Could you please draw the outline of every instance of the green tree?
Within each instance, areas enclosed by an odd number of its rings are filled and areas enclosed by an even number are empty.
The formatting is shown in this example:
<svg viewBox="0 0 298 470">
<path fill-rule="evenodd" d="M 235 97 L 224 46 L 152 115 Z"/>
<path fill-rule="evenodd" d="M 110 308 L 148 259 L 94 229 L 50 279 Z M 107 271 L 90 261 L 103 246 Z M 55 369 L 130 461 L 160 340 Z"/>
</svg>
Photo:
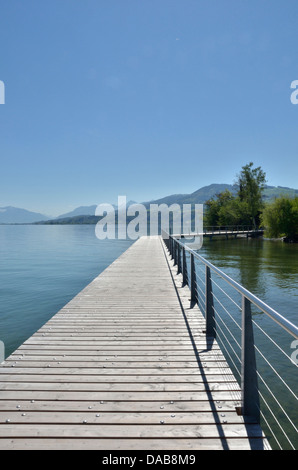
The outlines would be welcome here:
<svg viewBox="0 0 298 470">
<path fill-rule="evenodd" d="M 250 218 L 248 205 L 245 201 L 241 201 L 239 197 L 234 197 L 228 201 L 220 208 L 219 213 L 219 225 L 234 225 L 232 226 L 241 225 L 250 225 Z"/>
<path fill-rule="evenodd" d="M 251 223 L 250 208 L 246 200 L 240 200 L 240 198 L 233 195 L 230 191 L 227 190 L 218 194 L 213 198 L 209 199 L 205 204 L 206 208 L 204 224 L 207 226 L 250 225 Z"/>
<path fill-rule="evenodd" d="M 206 211 L 204 224 L 207 226 L 212 226 L 227 225 L 226 221 L 225 221 L 221 212 L 234 198 L 233 194 L 230 191 L 226 190 L 216 195 L 215 198 L 210 199 L 205 203 L 207 211 Z"/>
<path fill-rule="evenodd" d="M 266 205 L 263 211 L 261 219 L 266 231 L 266 235 L 270 237 L 286 237 L 292 240 L 298 239 L 298 196 L 293 199 L 283 196 L 278 198 L 273 202 Z"/>
<path fill-rule="evenodd" d="M 238 177 L 238 184 L 239 188 L 238 192 L 238 196 L 241 202 L 246 202 L 249 212 L 250 220 L 253 224 L 255 228 L 259 223 L 259 219 L 263 206 L 262 194 L 265 186 L 266 180 L 266 176 L 265 172 L 260 168 L 262 167 L 253 168 L 253 164 L 252 162 L 242 167 L 242 171 Z"/>
</svg>

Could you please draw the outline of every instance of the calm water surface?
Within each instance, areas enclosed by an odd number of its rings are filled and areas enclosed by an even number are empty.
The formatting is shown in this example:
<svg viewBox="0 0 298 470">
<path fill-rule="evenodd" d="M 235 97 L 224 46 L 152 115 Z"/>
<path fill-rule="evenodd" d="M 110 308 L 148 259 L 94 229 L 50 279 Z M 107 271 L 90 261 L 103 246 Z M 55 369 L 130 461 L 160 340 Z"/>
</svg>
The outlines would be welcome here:
<svg viewBox="0 0 298 470">
<path fill-rule="evenodd" d="M 5 344 L 6 357 L 12 352 L 56 313 L 61 308 L 127 249 L 133 242 L 124 240 L 98 240 L 95 235 L 95 227 L 90 225 L 16 226 L 4 226 L 0 227 L 0 338 Z"/>
<path fill-rule="evenodd" d="M 260 238 L 256 239 L 237 238 L 239 239 L 221 240 L 211 240 L 205 239 L 203 246 L 199 253 L 221 269 L 239 283 L 292 322 L 298 324 L 298 244 L 290 244 Z"/>
</svg>

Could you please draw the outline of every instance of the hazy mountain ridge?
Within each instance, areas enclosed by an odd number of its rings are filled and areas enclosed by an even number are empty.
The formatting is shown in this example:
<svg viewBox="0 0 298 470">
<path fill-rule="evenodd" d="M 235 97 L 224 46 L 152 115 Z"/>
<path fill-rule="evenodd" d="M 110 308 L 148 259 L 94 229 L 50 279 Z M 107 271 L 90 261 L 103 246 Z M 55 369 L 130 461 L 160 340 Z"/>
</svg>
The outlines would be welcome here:
<svg viewBox="0 0 298 470">
<path fill-rule="evenodd" d="M 0 224 L 23 223 L 33 223 L 39 221 L 45 221 L 49 219 L 49 216 L 39 213 L 26 210 L 27 209 L 18 208 L 11 206 L 4 207 L 0 207 Z"/>
<path fill-rule="evenodd" d="M 63 219 L 71 217 L 79 216 L 84 215 L 95 215 L 95 212 L 97 205 L 92 205 L 90 206 L 81 206 L 67 213 L 61 215 L 56 218 L 59 219 Z"/>
<path fill-rule="evenodd" d="M 223 191 L 228 190 L 234 193 L 237 189 L 234 185 L 226 184 L 211 184 L 203 187 L 190 194 L 180 194 L 170 195 L 163 198 L 148 202 L 145 202 L 146 207 L 151 204 L 160 204 L 164 203 L 169 205 L 174 203 L 181 204 L 203 204 L 209 199 L 215 196 L 219 193 Z"/>
<path fill-rule="evenodd" d="M 54 224 L 52 223 L 69 224 L 95 223 L 99 219 L 95 215 L 96 205 L 81 206 L 69 212 L 54 218 L 51 218 L 43 214 L 29 211 L 25 209 L 16 208 L 11 206 L 0 208 L 0 224 L 19 223 L 45 223 Z M 169 205 L 174 204 L 203 204 L 209 199 L 223 191 L 228 190 L 233 193 L 237 193 L 237 185 L 225 184 L 213 184 L 203 187 L 190 194 L 175 194 L 163 197 L 155 200 L 147 201 L 142 203 L 149 209 L 151 204 L 165 204 Z M 292 197 L 298 196 L 298 189 L 279 186 L 266 186 L 264 192 L 264 200 L 268 201 L 282 195 L 288 195 Z M 134 201 L 128 201 L 127 206 L 136 202 Z M 113 205 L 116 210 L 117 206 Z"/>
</svg>

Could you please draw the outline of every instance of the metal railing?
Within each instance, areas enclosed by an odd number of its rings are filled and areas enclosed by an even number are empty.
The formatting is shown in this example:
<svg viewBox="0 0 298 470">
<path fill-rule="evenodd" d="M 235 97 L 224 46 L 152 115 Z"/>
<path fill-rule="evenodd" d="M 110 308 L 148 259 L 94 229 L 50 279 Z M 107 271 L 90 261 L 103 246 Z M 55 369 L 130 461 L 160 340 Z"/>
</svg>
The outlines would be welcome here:
<svg viewBox="0 0 298 470">
<path fill-rule="evenodd" d="M 202 233 L 198 229 L 196 235 L 203 235 L 207 236 L 214 235 L 226 235 L 230 234 L 234 235 L 241 234 L 256 234 L 260 233 L 261 234 L 265 231 L 261 228 L 257 228 L 253 226 L 249 225 L 228 225 L 224 226 L 204 226 Z M 182 234 L 173 234 L 173 236 L 179 238 Z M 186 233 L 182 235 L 190 235 Z"/>
<path fill-rule="evenodd" d="M 287 351 L 290 339 L 298 349 L 298 327 L 288 320 L 207 260 L 175 237 L 163 232 L 163 240 L 177 268 L 177 274 L 182 274 L 182 285 L 189 285 L 191 306 L 198 305 L 205 318 L 206 326 L 206 336 L 216 338 L 241 388 L 239 400 L 242 406 L 236 411 L 247 419 L 252 419 L 257 423 L 264 423 L 266 437 L 270 437 L 276 449 L 298 449 L 298 436 L 297 423 L 298 417 L 297 396 L 293 390 L 297 385 L 297 369 L 298 361 L 293 360 Z M 274 322 L 275 327 L 268 326 L 268 321 Z M 286 378 L 282 377 L 285 372 Z"/>
<path fill-rule="evenodd" d="M 203 234 L 204 233 L 220 233 L 224 234 L 229 233 L 237 233 L 258 232 L 263 232 L 263 229 L 248 225 L 228 225 L 226 226 L 204 226 Z"/>
</svg>

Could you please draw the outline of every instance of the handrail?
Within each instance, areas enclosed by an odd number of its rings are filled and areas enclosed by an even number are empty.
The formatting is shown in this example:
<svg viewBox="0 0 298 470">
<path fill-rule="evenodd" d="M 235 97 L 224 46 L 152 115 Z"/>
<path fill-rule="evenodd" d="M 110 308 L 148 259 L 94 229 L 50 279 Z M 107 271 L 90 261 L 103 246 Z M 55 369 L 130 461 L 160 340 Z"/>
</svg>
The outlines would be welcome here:
<svg viewBox="0 0 298 470">
<path fill-rule="evenodd" d="M 223 232 L 228 230 L 234 232 L 245 232 L 249 231 L 254 232 L 263 231 L 263 229 L 259 227 L 255 227 L 250 225 L 222 225 L 220 226 L 204 226 L 204 233 L 209 231 L 207 230 L 211 228 L 213 232 L 224 231 Z"/>
<path fill-rule="evenodd" d="M 177 268 L 177 274 L 182 274 L 182 286 L 188 285 L 190 290 L 190 298 L 191 308 L 197 303 L 205 318 L 205 333 L 207 337 L 219 338 L 222 347 L 232 367 L 241 380 L 241 406 L 236 409 L 238 413 L 260 424 L 262 418 L 277 446 L 282 449 L 282 440 L 286 440 L 286 445 L 295 450 L 295 446 L 285 429 L 289 425 L 297 434 L 297 428 L 286 409 L 295 410 L 296 403 L 291 400 L 297 400 L 296 394 L 278 372 L 276 365 L 272 365 L 257 345 L 254 338 L 254 331 L 256 326 L 258 334 L 262 333 L 279 352 L 289 359 L 294 368 L 298 365 L 257 323 L 253 317 L 251 306 L 255 306 L 268 317 L 294 338 L 298 340 L 298 327 L 283 316 L 191 248 L 177 239 L 175 235 L 170 235 L 162 230 L 162 238 Z M 274 387 L 268 385 L 257 366 L 256 353 L 261 358 L 270 374 L 271 380 L 278 380 L 289 394 L 285 403 L 281 404 L 274 394 Z M 241 298 L 241 306 L 232 298 L 232 294 L 224 289 L 227 283 Z M 286 426 L 270 407 L 270 401 L 274 400 L 286 424 Z M 232 321 L 232 324 L 241 335 L 241 342 L 236 338 L 234 332 L 230 330 L 227 321 Z M 241 323 L 238 316 L 232 315 L 236 305 L 241 313 Z M 212 277 L 212 273 L 216 274 L 225 283 L 217 283 Z M 265 388 L 269 397 L 268 403 L 258 382 Z M 222 300 L 212 289 L 219 289 L 220 295 L 224 294 L 226 301 Z M 277 426 L 280 431 L 280 435 L 276 436 L 273 429 Z M 227 317 L 223 318 L 218 309 L 218 305 Z M 187 258 L 186 254 L 190 254 L 190 266 L 187 265 Z M 232 302 L 232 309 L 225 306 L 226 302 Z M 237 350 L 236 352 L 229 339 L 230 337 Z M 261 400 L 264 407 L 264 413 L 261 407 Z M 239 361 L 241 369 L 237 366 Z M 237 354 L 240 349 L 241 355 Z M 233 360 L 236 355 L 237 361 Z"/>
<path fill-rule="evenodd" d="M 230 277 L 222 271 L 189 247 L 183 244 L 178 240 L 176 238 L 176 242 L 184 248 L 196 258 L 215 272 L 226 281 L 240 293 L 246 297 L 250 301 L 282 327 L 296 339 L 298 339 L 298 327 L 284 317 L 260 299 Z M 171 238 L 173 236 L 168 236 Z"/>
<path fill-rule="evenodd" d="M 224 226 L 204 226 L 203 231 L 195 233 L 190 233 L 174 234 L 170 234 L 175 237 L 181 237 L 201 235 L 208 235 L 231 234 L 235 235 L 240 234 L 250 234 L 254 233 L 256 234 L 265 232 L 263 228 L 245 225 L 228 225 Z"/>
</svg>

